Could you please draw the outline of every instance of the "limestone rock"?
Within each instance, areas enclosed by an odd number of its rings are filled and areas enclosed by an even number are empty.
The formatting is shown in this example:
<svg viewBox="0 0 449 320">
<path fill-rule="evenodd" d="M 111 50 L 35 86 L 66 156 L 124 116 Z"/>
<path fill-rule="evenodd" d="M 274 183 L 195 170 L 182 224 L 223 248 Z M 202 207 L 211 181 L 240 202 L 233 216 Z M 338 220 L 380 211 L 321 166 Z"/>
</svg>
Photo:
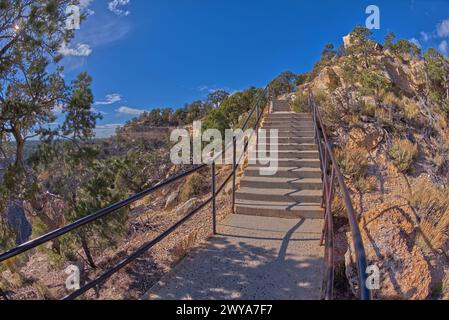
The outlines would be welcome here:
<svg viewBox="0 0 449 320">
<path fill-rule="evenodd" d="M 385 204 L 366 213 L 363 218 L 360 227 L 368 261 L 368 265 L 376 265 L 380 270 L 380 289 L 373 292 L 374 299 L 384 300 L 423 300 L 429 298 L 431 291 L 431 274 L 429 265 L 425 259 L 422 251 L 415 243 L 416 233 L 412 216 L 406 207 L 400 207 L 390 204 Z M 358 284 L 354 251 L 352 241 L 349 241 L 349 249 L 346 255 L 346 274 L 353 292 L 357 292 Z M 352 239 L 349 234 L 347 239 Z"/>
<path fill-rule="evenodd" d="M 196 198 L 192 198 L 182 205 L 176 210 L 176 215 L 180 215 L 179 216 L 188 214 L 189 212 L 199 206 L 202 202 L 200 199 Z"/>
<path fill-rule="evenodd" d="M 174 191 L 168 196 L 165 205 L 165 209 L 172 207 L 176 204 L 179 194 L 179 192 L 178 191 Z"/>
</svg>

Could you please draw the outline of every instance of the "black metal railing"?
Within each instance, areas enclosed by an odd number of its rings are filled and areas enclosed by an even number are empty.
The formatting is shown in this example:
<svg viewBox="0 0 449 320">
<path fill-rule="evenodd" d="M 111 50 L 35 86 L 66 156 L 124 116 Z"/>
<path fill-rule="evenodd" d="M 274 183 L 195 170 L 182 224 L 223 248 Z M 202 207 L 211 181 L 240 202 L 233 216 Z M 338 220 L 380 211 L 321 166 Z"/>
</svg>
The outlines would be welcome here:
<svg viewBox="0 0 449 320">
<path fill-rule="evenodd" d="M 159 235 L 154 239 L 144 244 L 130 255 L 106 271 L 96 278 L 62 299 L 71 300 L 79 297 L 88 291 L 102 284 L 113 275 L 135 260 L 178 229 L 182 225 L 211 203 L 212 211 L 212 230 L 215 235 L 217 231 L 216 206 L 216 198 L 223 190 L 228 183 L 232 180 L 232 205 L 234 211 L 235 205 L 236 177 L 239 165 L 248 150 L 248 146 L 254 133 L 258 136 L 260 123 L 268 100 L 268 87 L 259 93 L 254 104 L 250 110 L 242 129 L 243 131 L 247 130 L 252 117 L 255 116 L 255 123 L 252 128 L 254 130 L 251 137 L 244 142 L 244 151 L 237 160 L 237 140 L 235 136 L 232 142 L 227 145 L 222 152 L 214 157 L 210 163 L 198 165 L 178 173 L 162 181 L 150 188 L 112 205 L 80 219 L 75 222 L 36 238 L 0 255 L 0 263 L 17 256 L 84 226 L 106 217 L 112 214 L 118 210 L 129 206 L 137 201 L 154 193 L 159 190 L 210 166 L 211 170 L 211 196 L 173 225 L 167 230 Z M 216 161 L 232 148 L 233 152 L 233 160 L 232 171 L 218 188 L 216 184 Z"/>
<path fill-rule="evenodd" d="M 320 244 L 325 245 L 325 273 L 323 289 L 323 298 L 327 300 L 332 300 L 334 296 L 333 292 L 334 288 L 334 226 L 332 204 L 337 182 L 341 192 L 346 209 L 347 216 L 351 230 L 353 244 L 356 258 L 359 284 L 359 294 L 361 300 L 371 300 L 371 295 L 370 291 L 366 286 L 367 276 L 366 271 L 367 267 L 366 256 L 357 218 L 348 189 L 335 157 L 332 146 L 329 142 L 325 127 L 321 117 L 320 112 L 311 90 L 309 88 L 309 105 L 313 118 L 316 142 L 318 146 L 320 157 L 323 182 L 323 198 L 322 205 L 325 209 L 325 218 L 322 236 Z"/>
<path fill-rule="evenodd" d="M 212 230 L 215 235 L 217 231 L 216 206 L 216 198 L 232 179 L 232 205 L 235 209 L 236 176 L 239 165 L 246 154 L 252 135 L 244 142 L 244 151 L 237 160 L 237 140 L 235 136 L 232 142 L 208 164 L 201 164 L 180 172 L 160 182 L 154 186 L 144 191 L 80 219 L 75 222 L 30 241 L 0 255 L 0 263 L 17 256 L 84 226 L 106 217 L 121 209 L 129 206 L 139 200 L 152 194 L 157 191 L 208 167 L 211 169 L 211 196 L 173 225 L 167 230 L 152 240 L 144 244 L 131 254 L 93 280 L 64 298 L 66 300 L 76 299 L 88 291 L 99 286 L 116 273 L 135 260 L 178 229 L 182 225 L 210 204 L 212 212 Z M 366 260 L 364 248 L 357 221 L 349 193 L 335 158 L 332 148 L 329 143 L 319 111 L 312 94 L 310 92 L 309 101 L 315 127 L 316 142 L 318 143 L 323 177 L 323 206 L 326 210 L 322 241 L 326 245 L 325 255 L 326 275 L 323 288 L 324 298 L 329 300 L 333 298 L 334 277 L 333 232 L 332 200 L 336 186 L 335 179 L 337 180 L 343 195 L 352 232 L 353 240 L 357 261 L 360 286 L 360 298 L 364 300 L 370 300 L 370 293 L 366 286 Z M 265 88 L 258 96 L 243 125 L 243 132 L 247 129 L 253 116 L 255 116 L 255 123 L 252 128 L 258 137 L 260 122 L 268 100 L 269 89 Z M 233 153 L 233 163 L 231 172 L 220 186 L 216 185 L 216 161 L 231 148 Z"/>
</svg>

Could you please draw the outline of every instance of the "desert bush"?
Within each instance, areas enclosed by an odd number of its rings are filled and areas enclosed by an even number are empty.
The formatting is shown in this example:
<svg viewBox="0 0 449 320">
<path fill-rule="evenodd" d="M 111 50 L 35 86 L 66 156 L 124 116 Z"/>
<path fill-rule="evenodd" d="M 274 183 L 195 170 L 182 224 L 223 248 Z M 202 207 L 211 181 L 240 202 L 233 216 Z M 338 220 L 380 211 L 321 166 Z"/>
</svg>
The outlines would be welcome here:
<svg viewBox="0 0 449 320">
<path fill-rule="evenodd" d="M 291 107 L 294 112 L 298 113 L 302 113 L 309 112 L 309 104 L 308 95 L 304 93 L 300 92 L 298 92 L 297 94 L 296 92 L 296 97 L 291 104 Z"/>
<path fill-rule="evenodd" d="M 405 118 L 409 121 L 412 122 L 416 123 L 419 121 L 420 113 L 420 109 L 417 103 L 415 101 L 405 98 L 402 103 Z"/>
<path fill-rule="evenodd" d="M 410 205 L 421 220 L 420 229 L 435 249 L 441 249 L 448 238 L 447 233 L 449 229 L 449 190 L 446 188 L 440 188 L 426 180 L 422 180 L 414 185 L 409 201 Z"/>
<path fill-rule="evenodd" d="M 405 173 L 410 170 L 412 165 L 418 154 L 418 149 L 417 145 L 413 143 L 406 139 L 396 139 L 393 144 L 389 152 L 389 154 L 392 160 L 394 165 L 400 172 Z"/>
<path fill-rule="evenodd" d="M 376 107 L 374 104 L 366 102 L 362 102 L 361 105 L 361 115 L 367 116 L 370 117 L 375 117 L 376 111 Z"/>
<path fill-rule="evenodd" d="M 204 193 L 208 187 L 211 179 L 206 179 L 202 174 L 198 173 L 194 173 L 187 178 L 182 188 L 180 196 L 180 201 L 185 202 L 194 197 L 198 196 Z"/>
<path fill-rule="evenodd" d="M 366 149 L 360 148 L 347 146 L 344 148 L 336 151 L 336 156 L 338 164 L 342 170 L 343 174 L 348 177 L 355 181 L 365 177 L 367 173 L 368 167 L 368 160 L 366 156 Z"/>
<path fill-rule="evenodd" d="M 172 256 L 172 260 L 174 264 L 178 263 L 181 259 L 182 260 L 195 245 L 198 241 L 198 230 L 195 230 L 177 244 L 171 252 Z"/>
</svg>

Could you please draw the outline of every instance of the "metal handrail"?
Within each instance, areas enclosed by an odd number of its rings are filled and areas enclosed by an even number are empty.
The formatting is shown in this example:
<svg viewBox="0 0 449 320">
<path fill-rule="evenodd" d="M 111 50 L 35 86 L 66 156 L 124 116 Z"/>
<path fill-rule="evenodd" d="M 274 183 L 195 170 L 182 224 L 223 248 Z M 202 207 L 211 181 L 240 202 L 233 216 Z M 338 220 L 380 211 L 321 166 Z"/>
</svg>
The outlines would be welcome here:
<svg viewBox="0 0 449 320">
<path fill-rule="evenodd" d="M 213 234 L 216 234 L 216 197 L 220 194 L 232 178 L 233 182 L 233 200 L 232 204 L 234 209 L 235 205 L 236 175 L 238 167 L 236 156 L 236 139 L 234 138 L 232 143 L 228 144 L 222 152 L 212 159 L 211 165 L 212 187 L 211 196 L 164 232 L 159 235 L 154 239 L 146 243 L 140 247 L 130 255 L 95 279 L 86 284 L 82 287 L 65 297 L 64 300 L 72 300 L 78 298 L 83 294 L 104 282 L 127 265 L 132 262 L 171 234 L 187 221 L 208 205 L 212 203 L 213 227 Z M 202 169 L 206 168 L 209 164 L 202 164 L 178 173 L 162 181 L 150 188 L 112 205 L 80 219 L 63 227 L 57 229 L 35 239 L 21 245 L 0 255 L 0 263 L 19 255 L 68 233 L 90 223 L 94 222 L 115 212 L 153 193 Z M 216 161 L 231 148 L 233 148 L 233 167 L 231 172 L 222 184 L 216 189 Z M 258 133 L 258 129 L 263 115 L 263 111 L 266 105 L 260 105 L 266 97 L 268 92 L 267 86 L 258 96 L 246 119 L 243 126 L 243 130 L 246 130 L 252 116 L 256 113 L 256 122 L 253 128 Z M 244 151 L 239 161 L 239 163 L 248 149 L 249 139 L 244 144 Z"/>
<path fill-rule="evenodd" d="M 365 251 L 357 219 L 350 195 L 344 179 L 335 157 L 332 146 L 329 142 L 319 109 L 315 101 L 312 91 L 309 88 L 309 106 L 312 113 L 314 125 L 316 143 L 318 144 L 323 178 L 323 202 L 322 204 L 325 209 L 325 221 L 322 234 L 321 243 L 325 242 L 325 273 L 323 291 L 324 300 L 333 300 L 334 276 L 334 228 L 332 208 L 332 201 L 335 190 L 335 178 L 337 181 L 344 201 L 351 230 L 352 238 L 357 262 L 357 266 L 359 285 L 359 294 L 361 300 L 371 300 L 371 291 L 366 287 L 367 277 L 367 263 Z"/>
</svg>

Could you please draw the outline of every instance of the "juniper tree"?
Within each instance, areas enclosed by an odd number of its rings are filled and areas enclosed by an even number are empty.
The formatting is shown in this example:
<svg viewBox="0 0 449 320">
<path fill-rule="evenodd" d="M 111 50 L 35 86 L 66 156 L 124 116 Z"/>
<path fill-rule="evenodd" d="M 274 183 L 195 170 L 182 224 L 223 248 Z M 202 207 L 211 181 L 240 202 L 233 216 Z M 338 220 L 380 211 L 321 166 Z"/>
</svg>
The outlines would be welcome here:
<svg viewBox="0 0 449 320">
<path fill-rule="evenodd" d="M 449 118 L 449 60 L 446 58 L 435 49 L 431 48 L 424 54 L 424 58 L 426 69 L 426 74 L 428 87 L 427 89 L 429 97 L 432 103 L 445 112 Z"/>
<path fill-rule="evenodd" d="M 31 198 L 34 207 L 39 208 L 43 207 L 39 203 L 32 173 L 25 163 L 25 144 L 28 139 L 47 136 L 49 124 L 55 121 L 55 111 L 67 103 L 70 98 L 70 87 L 65 84 L 61 74 L 63 70 L 57 65 L 61 59 L 60 48 L 73 37 L 73 31 L 66 28 L 67 15 L 66 10 L 68 5 L 78 3 L 78 1 L 60 0 L 0 0 L 0 141 L 11 141 L 15 148 L 13 155 L 13 163 L 6 168 L 0 190 L 3 197 L 7 200 L 0 209 L 0 213 L 3 217 L 9 201 L 14 201 L 23 207 L 23 199 Z M 68 121 L 64 130 L 72 131 L 71 127 L 72 123 Z M 78 107 L 72 103 L 70 107 L 72 111 Z M 85 105 L 81 104 L 78 106 L 86 111 Z M 72 128 L 79 133 L 80 128 Z M 3 142 L 0 149 L 4 149 Z"/>
</svg>

